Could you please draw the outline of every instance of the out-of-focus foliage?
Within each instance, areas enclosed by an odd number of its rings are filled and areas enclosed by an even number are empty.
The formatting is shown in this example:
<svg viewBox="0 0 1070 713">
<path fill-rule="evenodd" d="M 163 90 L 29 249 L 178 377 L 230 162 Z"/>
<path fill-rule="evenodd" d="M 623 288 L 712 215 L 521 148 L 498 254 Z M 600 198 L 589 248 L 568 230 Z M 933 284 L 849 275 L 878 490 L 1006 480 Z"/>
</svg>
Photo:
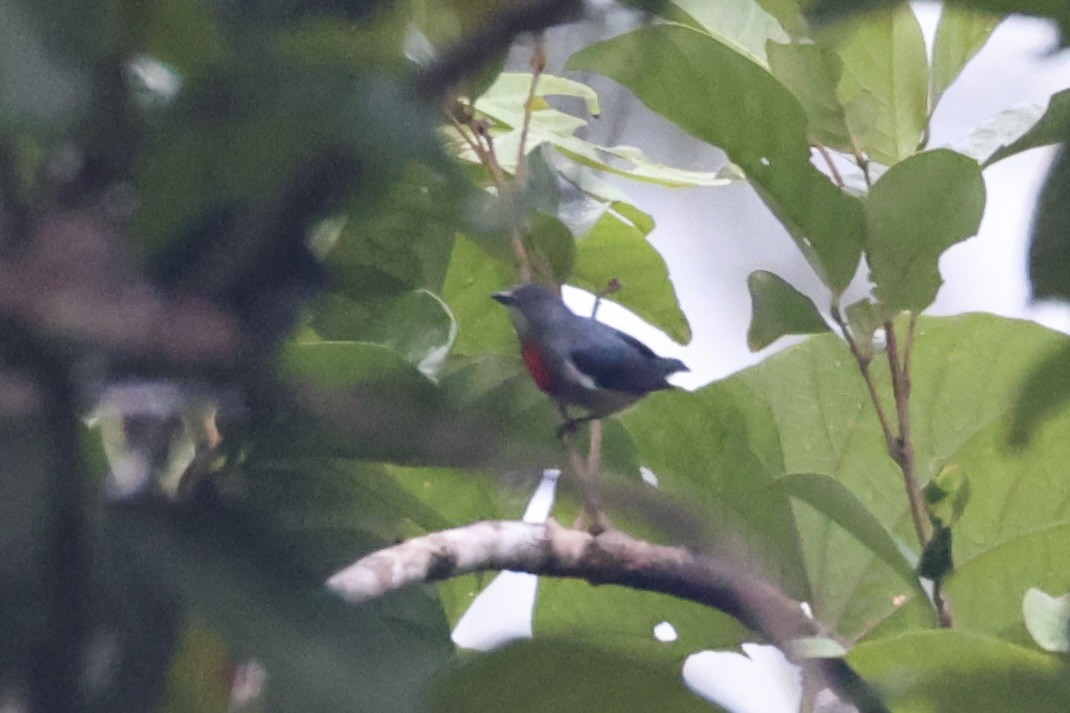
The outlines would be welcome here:
<svg viewBox="0 0 1070 713">
<path fill-rule="evenodd" d="M 587 120 L 604 110 L 592 89 L 568 76 L 505 72 L 491 56 L 438 105 L 415 98 L 412 73 L 515 4 L 368 0 L 222 0 L 41 2 L 0 0 L 0 271 L 0 551 L 0 693 L 41 711 L 225 711 L 243 682 L 261 711 L 385 711 L 708 708 L 679 683 L 679 662 L 697 649 L 740 644 L 748 635 L 733 618 L 659 594 L 544 580 L 533 619 L 537 640 L 485 656 L 458 656 L 448 632 L 489 577 L 472 576 L 350 608 L 324 592 L 323 577 L 362 554 L 409 536 L 490 518 L 517 518 L 544 468 L 565 466 L 554 407 L 525 374 L 505 312 L 488 295 L 519 281 L 518 246 L 538 278 L 607 295 L 683 343 L 692 338 L 663 259 L 649 239 L 656 220 L 628 202 L 621 178 L 681 189 L 747 180 L 779 219 L 827 289 L 812 299 L 766 270 L 748 280 L 755 308 L 747 343 L 757 351 L 785 335 L 816 335 L 755 367 L 692 393 L 660 392 L 604 426 L 602 479 L 615 523 L 647 539 L 739 554 L 854 647 L 848 660 L 900 710 L 967 711 L 1028 702 L 1030 710 L 1066 710 L 1065 662 L 1039 650 L 1065 651 L 1065 601 L 1043 593 L 1070 591 L 1065 433 L 1070 419 L 1066 338 L 1032 325 L 983 315 L 920 320 L 913 338 L 911 414 L 918 475 L 948 536 L 941 585 L 953 602 L 957 632 L 928 632 L 935 614 L 915 573 L 924 553 L 915 541 L 899 476 L 853 356 L 836 331 L 846 328 L 878 384 L 889 378 L 877 335 L 929 306 L 940 286 L 939 256 L 976 232 L 985 204 L 981 168 L 1022 150 L 1061 142 L 1068 129 L 1065 90 L 1045 110 L 1017 111 L 984 123 L 959 152 L 927 146 L 927 124 L 937 103 L 998 23 L 988 12 L 1034 11 L 1070 23 L 1060 3 L 980 0 L 945 8 L 930 61 L 910 6 L 891 3 L 833 26 L 808 23 L 838 17 L 845 5 L 784 0 L 635 3 L 668 19 L 580 49 L 566 66 L 615 78 L 655 111 L 729 155 L 728 170 L 688 171 L 650 161 L 640 147 L 599 146 L 582 137 Z M 111 386 L 129 389 L 164 376 L 181 398 L 161 405 L 147 397 L 119 428 L 148 471 L 175 470 L 175 423 L 200 424 L 186 482 L 169 497 L 141 492 L 117 502 L 99 437 L 74 418 Z M 1064 149 L 1041 196 L 1030 269 L 1036 296 L 1067 299 L 1067 160 Z M 205 362 L 200 350 L 221 335 L 238 332 L 237 357 Z M 874 289 L 860 302 L 839 304 L 864 259 Z M 554 514 L 567 523 L 579 508 L 567 488 Z M 650 633 L 662 621 L 677 627 L 677 640 L 659 643 Z"/>
</svg>

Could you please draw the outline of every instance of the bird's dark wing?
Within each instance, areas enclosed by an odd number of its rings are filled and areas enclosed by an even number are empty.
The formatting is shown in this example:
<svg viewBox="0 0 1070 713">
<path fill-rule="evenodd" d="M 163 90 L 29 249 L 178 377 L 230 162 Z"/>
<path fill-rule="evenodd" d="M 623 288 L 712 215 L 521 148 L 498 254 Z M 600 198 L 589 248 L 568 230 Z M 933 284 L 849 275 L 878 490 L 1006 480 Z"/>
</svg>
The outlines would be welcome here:
<svg viewBox="0 0 1070 713">
<path fill-rule="evenodd" d="M 569 356 L 579 371 L 592 378 L 598 387 L 642 395 L 650 391 L 667 387 L 664 377 L 658 373 L 649 359 L 657 357 L 640 343 L 636 343 L 645 348 L 642 354 L 631 351 L 630 346 L 607 347 L 591 346 L 572 350 Z"/>
</svg>

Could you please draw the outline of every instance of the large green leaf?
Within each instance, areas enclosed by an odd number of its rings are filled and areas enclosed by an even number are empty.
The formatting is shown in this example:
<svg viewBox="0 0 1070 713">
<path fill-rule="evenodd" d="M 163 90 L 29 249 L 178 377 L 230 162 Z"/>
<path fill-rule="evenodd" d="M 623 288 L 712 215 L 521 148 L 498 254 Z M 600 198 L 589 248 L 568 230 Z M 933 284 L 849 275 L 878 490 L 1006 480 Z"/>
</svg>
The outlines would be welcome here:
<svg viewBox="0 0 1070 713">
<path fill-rule="evenodd" d="M 984 45 L 995 28 L 1003 20 L 1001 16 L 981 13 L 953 4 L 945 4 L 942 9 L 934 41 L 930 87 L 930 110 L 934 109 L 945 91 L 955 80 L 966 65 Z"/>
<path fill-rule="evenodd" d="M 328 295 L 323 299 L 314 313 L 311 323 L 319 335 L 329 341 L 358 341 L 374 343 L 390 348 L 431 378 L 436 374 L 456 336 L 456 325 L 449 310 L 439 298 L 425 290 L 416 290 L 395 297 L 360 303 L 338 295 Z"/>
<path fill-rule="evenodd" d="M 864 678 L 873 683 L 896 713 L 973 713 L 977 711 L 1027 711 L 1042 713 L 1065 711 L 1070 703 L 1070 670 L 1062 660 L 1004 642 L 958 631 L 941 630 L 913 633 L 858 646 L 848 655 L 848 660 Z"/>
<path fill-rule="evenodd" d="M 948 582 L 957 622 L 972 629 L 1028 643 L 1020 601 L 1030 586 L 1052 591 L 1070 590 L 1070 572 L 1060 564 L 1070 557 L 1070 515 L 1065 506 L 1070 500 L 1070 484 L 1064 476 L 1063 464 L 1070 455 L 1064 436 L 1070 420 L 1070 412 L 1065 401 L 1047 411 L 1044 421 L 1035 427 L 1027 446 L 1008 447 L 1008 434 L 1015 415 L 1030 407 L 1021 403 L 1035 398 L 1035 393 L 1019 385 L 1005 409 L 1006 415 L 982 430 L 953 454 L 951 461 L 969 478 L 972 498 L 954 529 L 954 559 L 958 570 Z M 1032 367 L 1039 356 L 1065 348 L 1066 338 L 1023 339 L 1022 347 L 1031 346 Z M 1049 362 L 1046 383 L 1052 391 L 1064 391 L 1068 374 Z"/>
<path fill-rule="evenodd" d="M 629 87 L 645 104 L 695 136 L 725 150 L 732 161 L 743 169 L 754 187 L 793 236 L 803 253 L 834 292 L 841 292 L 853 276 L 859 259 L 862 218 L 860 203 L 835 187 L 810 164 L 805 112 L 789 91 L 760 67 L 712 37 L 694 29 L 677 25 L 650 26 L 586 48 L 569 59 L 568 68 L 600 72 Z"/>
<path fill-rule="evenodd" d="M 663 258 L 646 239 L 654 226 L 650 217 L 626 203 L 617 202 L 608 207 L 595 224 L 583 235 L 578 238 L 576 262 L 572 283 L 593 293 L 597 293 L 605 289 L 610 280 L 616 279 L 624 287 L 611 298 L 662 329 L 678 342 L 687 343 L 691 338 L 690 325 L 679 305 Z"/>
<path fill-rule="evenodd" d="M 853 536 L 900 575 L 910 586 L 916 588 L 923 595 L 915 569 L 917 562 L 908 559 L 899 543 L 865 506 L 841 483 L 831 476 L 814 473 L 788 474 L 777 481 L 780 488 L 825 515 Z"/>
<path fill-rule="evenodd" d="M 980 315 L 919 322 L 913 363 L 911 412 L 919 478 L 923 484 L 948 464 L 958 463 L 972 485 L 972 498 L 955 530 L 955 559 L 961 568 L 948 587 L 965 575 L 972 559 L 1015 538 L 1060 523 L 1059 504 L 1070 498 L 1070 484 L 1056 480 L 1054 473 L 1067 456 L 1051 455 L 1058 424 L 1041 433 L 1043 444 L 1032 445 L 1015 455 L 994 455 L 1002 446 L 1024 375 L 1031 371 L 1036 356 L 1057 348 L 1066 338 L 1029 323 Z M 772 357 L 728 381 L 751 391 L 751 400 L 772 412 L 773 424 L 750 434 L 752 453 L 779 452 L 783 472 L 825 473 L 836 478 L 890 531 L 906 541 L 914 541 L 901 474 L 886 452 L 885 442 L 856 366 L 844 344 L 831 335 L 816 337 Z M 932 622 L 930 612 L 915 592 L 868 548 L 821 513 L 795 508 L 816 616 L 844 636 L 852 637 L 900 611 L 874 634 L 885 635 Z M 1037 550 L 1036 558 L 1026 560 L 1032 579 L 1018 582 L 1018 568 L 1003 574 L 988 568 L 991 578 L 953 595 L 954 605 L 969 597 L 968 611 L 991 600 L 1001 613 L 989 612 L 994 623 L 1020 617 L 1020 598 L 1028 586 L 1042 585 L 1059 592 L 1058 569 Z M 871 365 L 877 384 L 889 384 L 883 358 Z M 708 427 L 707 443 L 726 437 Z M 889 387 L 884 387 L 885 408 L 891 408 Z M 699 459 L 699 453 L 680 453 L 679 458 Z M 911 603 L 900 610 L 901 594 Z M 640 457 L 648 458 L 639 437 Z"/>
<path fill-rule="evenodd" d="M 461 354 L 474 354 L 484 352 L 510 353 L 517 349 L 516 337 L 505 310 L 490 295 L 519 281 L 517 270 L 492 257 L 485 249 L 467 237 L 457 236 L 442 293 L 443 298 L 451 309 L 458 323 L 458 334 L 454 347 L 455 352 Z"/>
<path fill-rule="evenodd" d="M 617 651 L 591 647 L 572 642 L 548 640 L 514 644 L 500 651 L 472 658 L 438 683 L 432 695 L 429 710 L 433 713 L 543 713 L 550 710 L 560 713 L 587 713 L 596 709 L 624 713 L 658 710 L 708 712 L 718 709 L 686 689 L 677 670 L 643 663 Z"/>
<path fill-rule="evenodd" d="M 842 151 L 854 151 L 855 145 L 848 127 L 846 110 L 836 93 L 836 88 L 842 75 L 842 62 L 837 54 L 816 43 L 795 42 L 790 44 L 770 43 L 767 47 L 770 70 L 777 79 L 791 90 L 805 110 L 808 124 L 808 135 L 811 141 Z"/>
<path fill-rule="evenodd" d="M 757 0 L 731 0 L 713 3 L 702 0 L 674 0 L 665 4 L 662 14 L 668 18 L 690 25 L 707 33 L 730 46 L 760 65 L 767 66 L 766 47 L 768 42 L 785 42 L 789 40 L 788 35 L 773 16 L 768 13 Z"/>
<path fill-rule="evenodd" d="M 349 213 L 335 242 L 330 247 L 325 260 L 333 278 L 332 289 L 353 298 L 360 300 L 422 288 L 438 291 L 442 288 L 455 234 L 464 221 L 462 209 L 468 197 L 463 179 L 458 173 L 412 161 L 405 169 L 399 181 L 375 204 Z"/>
<path fill-rule="evenodd" d="M 934 300 L 941 283 L 937 265 L 940 256 L 948 247 L 975 234 L 979 227 L 985 203 L 985 189 L 979 166 L 971 159 L 950 150 L 935 150 L 915 156 L 888 170 L 874 186 L 866 202 L 867 225 L 866 252 L 878 296 L 887 307 L 921 312 Z"/>
<path fill-rule="evenodd" d="M 535 636 L 553 636 L 591 644 L 627 654 L 634 658 L 666 663 L 682 663 L 687 656 L 700 650 L 736 646 L 748 636 L 744 627 L 734 618 L 705 606 L 666 595 L 620 587 L 595 586 L 579 580 L 541 578 L 535 611 L 534 628 Z M 670 641 L 660 641 L 654 637 L 654 627 L 663 622 L 671 623 L 677 637 Z"/>
<path fill-rule="evenodd" d="M 1062 44 L 1065 45 L 1070 33 L 1070 6 L 1060 0 L 954 0 L 956 5 L 969 7 L 981 12 L 996 14 L 1018 13 L 1052 18 L 1059 24 L 1062 34 Z M 800 4 L 807 8 L 807 15 L 811 21 L 820 24 L 841 21 L 863 12 L 906 4 L 905 0 L 801 0 Z"/>
<path fill-rule="evenodd" d="M 923 35 L 917 19 L 908 5 L 896 9 L 867 15 L 857 23 L 850 38 L 837 52 L 843 63 L 843 73 L 836 93 L 847 110 L 847 125 L 861 140 L 861 146 L 870 157 L 885 165 L 892 165 L 917 152 L 924 138 L 928 119 L 928 65 Z"/>
<path fill-rule="evenodd" d="M 656 473 L 662 491 L 680 499 L 681 505 L 710 526 L 719 545 L 751 563 L 757 571 L 766 573 L 794 595 L 808 600 L 809 592 L 788 495 L 772 488 L 775 478 L 785 473 L 777 428 L 769 403 L 750 385 L 737 378 L 714 384 L 694 393 L 674 392 L 650 396 L 622 418 L 636 442 L 641 462 Z M 708 534 L 700 530 L 686 534 L 687 539 L 702 542 Z"/>
<path fill-rule="evenodd" d="M 286 63 L 279 57 L 264 58 L 253 52 L 183 89 L 177 100 L 147 124 L 147 136 L 137 162 L 134 181 L 138 202 L 132 231 L 150 254 L 158 254 L 164 247 L 173 248 L 177 239 L 192 240 L 207 218 L 223 210 L 262 211 L 293 184 L 295 174 L 324 153 L 344 153 L 360 165 L 356 182 L 348 204 L 355 216 L 376 215 L 374 198 L 382 198 L 416 157 L 442 170 L 440 151 L 434 139 L 428 110 L 413 103 L 394 81 L 350 69 L 308 67 Z M 423 202 L 412 198 L 414 209 L 430 205 L 433 194 L 425 189 Z M 426 208 L 433 215 L 452 210 L 448 203 Z M 440 197 L 450 187 L 443 176 L 437 176 Z M 384 111 L 397 118 L 388 128 L 380 119 Z M 400 289 L 435 285 L 407 284 Z M 338 248 L 344 252 L 344 236 Z"/>
</svg>

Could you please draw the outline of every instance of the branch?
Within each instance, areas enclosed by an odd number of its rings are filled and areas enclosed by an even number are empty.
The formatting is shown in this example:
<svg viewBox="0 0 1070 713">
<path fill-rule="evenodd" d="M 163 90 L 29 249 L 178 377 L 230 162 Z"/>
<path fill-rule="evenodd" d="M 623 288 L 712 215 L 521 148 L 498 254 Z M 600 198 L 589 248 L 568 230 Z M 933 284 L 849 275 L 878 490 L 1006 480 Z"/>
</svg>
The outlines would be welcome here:
<svg viewBox="0 0 1070 713">
<path fill-rule="evenodd" d="M 684 548 L 656 545 L 611 529 L 598 535 L 564 528 L 551 520 L 544 525 L 506 521 L 487 521 L 415 538 L 367 556 L 329 577 L 328 587 L 352 603 L 364 603 L 413 584 L 437 581 L 474 572 L 508 570 L 547 576 L 578 578 L 595 585 L 610 584 L 667 594 L 708 606 L 726 613 L 783 648 L 798 637 L 824 634 L 819 624 L 805 615 L 799 603 L 752 573 L 742 564 L 722 558 L 700 555 Z M 814 662 L 830 687 L 865 713 L 887 712 L 876 693 L 841 659 L 822 659 Z"/>
<path fill-rule="evenodd" d="M 421 71 L 415 78 L 416 92 L 425 98 L 443 96 L 461 79 L 478 73 L 486 63 L 505 52 L 516 37 L 527 32 L 537 32 L 552 26 L 578 19 L 582 14 L 583 0 L 526 0 L 521 2 L 506 4 L 503 9 L 474 31 L 443 52 L 440 59 Z"/>
<path fill-rule="evenodd" d="M 894 324 L 890 321 L 884 325 L 887 336 L 887 353 L 896 408 L 899 434 L 890 453 L 903 473 L 905 487 L 915 530 L 922 549 L 928 544 L 930 538 L 926 514 L 926 508 L 917 477 L 915 456 L 910 427 L 909 400 L 910 396 L 909 355 L 913 340 L 915 318 L 912 316 L 904 354 L 900 359 L 897 337 Z"/>
</svg>

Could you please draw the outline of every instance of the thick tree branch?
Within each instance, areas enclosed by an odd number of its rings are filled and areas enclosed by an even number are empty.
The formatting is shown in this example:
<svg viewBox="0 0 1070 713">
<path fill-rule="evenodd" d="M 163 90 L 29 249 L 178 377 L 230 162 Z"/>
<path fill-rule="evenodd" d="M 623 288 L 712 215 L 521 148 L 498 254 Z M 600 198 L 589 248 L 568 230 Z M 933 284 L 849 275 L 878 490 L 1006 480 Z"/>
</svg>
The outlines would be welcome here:
<svg viewBox="0 0 1070 713">
<path fill-rule="evenodd" d="M 337 572 L 328 581 L 328 586 L 351 603 L 362 603 L 414 584 L 437 581 L 478 571 L 512 570 L 547 576 L 579 578 L 594 584 L 612 584 L 672 595 L 723 611 L 783 648 L 798 637 L 824 635 L 819 624 L 804 613 L 800 603 L 748 570 L 742 563 L 726 558 L 700 555 L 684 548 L 652 544 L 612 529 L 595 536 L 588 532 L 564 528 L 551 520 L 545 525 L 506 521 L 486 521 L 413 539 L 372 554 Z M 821 659 L 815 663 L 829 686 L 864 712 L 887 710 L 873 690 L 840 659 Z"/>
</svg>

